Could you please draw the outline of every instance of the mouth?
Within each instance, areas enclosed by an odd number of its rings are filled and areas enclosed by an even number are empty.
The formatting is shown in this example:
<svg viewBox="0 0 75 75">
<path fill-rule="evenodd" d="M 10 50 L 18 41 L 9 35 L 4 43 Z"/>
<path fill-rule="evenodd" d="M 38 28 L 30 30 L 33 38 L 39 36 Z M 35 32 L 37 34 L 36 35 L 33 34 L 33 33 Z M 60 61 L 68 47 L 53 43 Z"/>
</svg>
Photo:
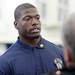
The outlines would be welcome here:
<svg viewBox="0 0 75 75">
<path fill-rule="evenodd" d="M 35 28 L 30 31 L 33 33 L 39 33 L 40 32 L 40 28 Z"/>
</svg>

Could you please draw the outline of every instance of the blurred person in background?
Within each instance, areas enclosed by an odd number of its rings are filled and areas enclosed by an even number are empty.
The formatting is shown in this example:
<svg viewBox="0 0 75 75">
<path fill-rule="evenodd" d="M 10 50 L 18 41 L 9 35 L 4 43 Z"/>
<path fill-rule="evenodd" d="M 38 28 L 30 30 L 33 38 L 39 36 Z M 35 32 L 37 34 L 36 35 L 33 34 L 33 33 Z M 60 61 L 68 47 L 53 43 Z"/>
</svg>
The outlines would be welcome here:
<svg viewBox="0 0 75 75">
<path fill-rule="evenodd" d="M 64 48 L 64 59 L 66 64 L 65 69 L 64 67 L 61 71 L 61 75 L 75 75 L 75 13 L 74 13 L 71 15 L 70 16 L 65 23 L 63 27 L 63 34 Z"/>
<path fill-rule="evenodd" d="M 14 24 L 16 29 L 18 30 L 19 36 L 16 42 L 17 43 L 15 43 L 9 48 L 8 48 L 7 52 L 4 53 L 0 58 L 0 75 L 39 75 L 48 74 L 49 71 L 54 72 L 55 72 L 58 66 L 57 65 L 59 60 L 60 64 L 59 62 L 61 68 L 62 68 L 63 62 L 63 54 L 62 50 L 61 50 L 54 44 L 46 40 L 40 35 L 41 29 L 40 15 L 39 14 L 36 7 L 33 5 L 29 3 L 25 3 L 20 5 L 15 9 L 14 16 L 15 19 Z"/>
</svg>

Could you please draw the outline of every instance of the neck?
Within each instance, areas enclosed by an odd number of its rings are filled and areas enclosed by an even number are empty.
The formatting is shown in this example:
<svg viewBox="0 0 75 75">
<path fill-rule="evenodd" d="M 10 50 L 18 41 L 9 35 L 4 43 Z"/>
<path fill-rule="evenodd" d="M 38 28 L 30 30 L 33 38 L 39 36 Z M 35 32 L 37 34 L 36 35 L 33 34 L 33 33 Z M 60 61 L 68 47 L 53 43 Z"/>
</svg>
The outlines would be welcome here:
<svg viewBox="0 0 75 75">
<path fill-rule="evenodd" d="M 37 45 L 41 38 L 42 37 L 34 38 L 36 39 L 31 39 L 20 37 L 20 41 L 21 40 L 25 43 L 29 45 L 34 47 L 35 46 Z"/>
</svg>

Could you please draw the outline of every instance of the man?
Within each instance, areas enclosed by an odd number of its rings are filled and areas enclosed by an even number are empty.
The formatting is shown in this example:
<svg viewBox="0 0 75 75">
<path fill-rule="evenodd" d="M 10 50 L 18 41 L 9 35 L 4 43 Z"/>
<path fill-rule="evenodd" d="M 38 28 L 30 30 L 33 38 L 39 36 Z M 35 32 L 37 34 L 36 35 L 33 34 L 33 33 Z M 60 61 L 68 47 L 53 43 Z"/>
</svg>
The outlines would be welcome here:
<svg viewBox="0 0 75 75">
<path fill-rule="evenodd" d="M 27 3 L 26 3 L 19 5 L 15 10 L 14 15 L 15 19 L 14 23 L 15 27 L 18 31 L 19 35 L 18 39 L 15 44 L 14 44 L 8 49 L 6 53 L 3 54 L 0 58 L 0 75 L 41 75 L 45 74 L 50 71 L 52 72 L 56 71 L 57 67 L 57 62 L 58 60 L 62 62 L 60 63 L 59 63 L 62 68 L 63 62 L 63 54 L 61 50 L 59 50 L 59 48 L 55 45 L 53 43 L 46 41 L 48 40 L 43 39 L 41 35 L 40 36 L 41 28 L 40 16 L 39 14 L 36 7 L 34 5 Z"/>
<path fill-rule="evenodd" d="M 75 75 L 75 14 L 74 14 L 70 15 L 70 16 L 66 22 L 65 23 L 63 29 L 63 34 L 64 48 L 64 57 L 66 65 L 67 66 L 63 69 L 62 70 L 62 75 Z"/>
</svg>

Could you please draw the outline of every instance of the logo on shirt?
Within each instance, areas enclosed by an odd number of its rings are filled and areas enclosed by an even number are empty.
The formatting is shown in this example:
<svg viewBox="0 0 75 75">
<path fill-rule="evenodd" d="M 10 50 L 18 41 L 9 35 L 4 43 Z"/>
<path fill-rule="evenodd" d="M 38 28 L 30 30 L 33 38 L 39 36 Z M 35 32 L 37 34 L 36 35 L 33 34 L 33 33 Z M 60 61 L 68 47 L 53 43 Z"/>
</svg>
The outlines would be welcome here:
<svg viewBox="0 0 75 75">
<path fill-rule="evenodd" d="M 56 65 L 57 69 L 62 69 L 63 63 L 61 59 L 60 58 L 56 58 L 54 61 L 55 65 Z"/>
</svg>

